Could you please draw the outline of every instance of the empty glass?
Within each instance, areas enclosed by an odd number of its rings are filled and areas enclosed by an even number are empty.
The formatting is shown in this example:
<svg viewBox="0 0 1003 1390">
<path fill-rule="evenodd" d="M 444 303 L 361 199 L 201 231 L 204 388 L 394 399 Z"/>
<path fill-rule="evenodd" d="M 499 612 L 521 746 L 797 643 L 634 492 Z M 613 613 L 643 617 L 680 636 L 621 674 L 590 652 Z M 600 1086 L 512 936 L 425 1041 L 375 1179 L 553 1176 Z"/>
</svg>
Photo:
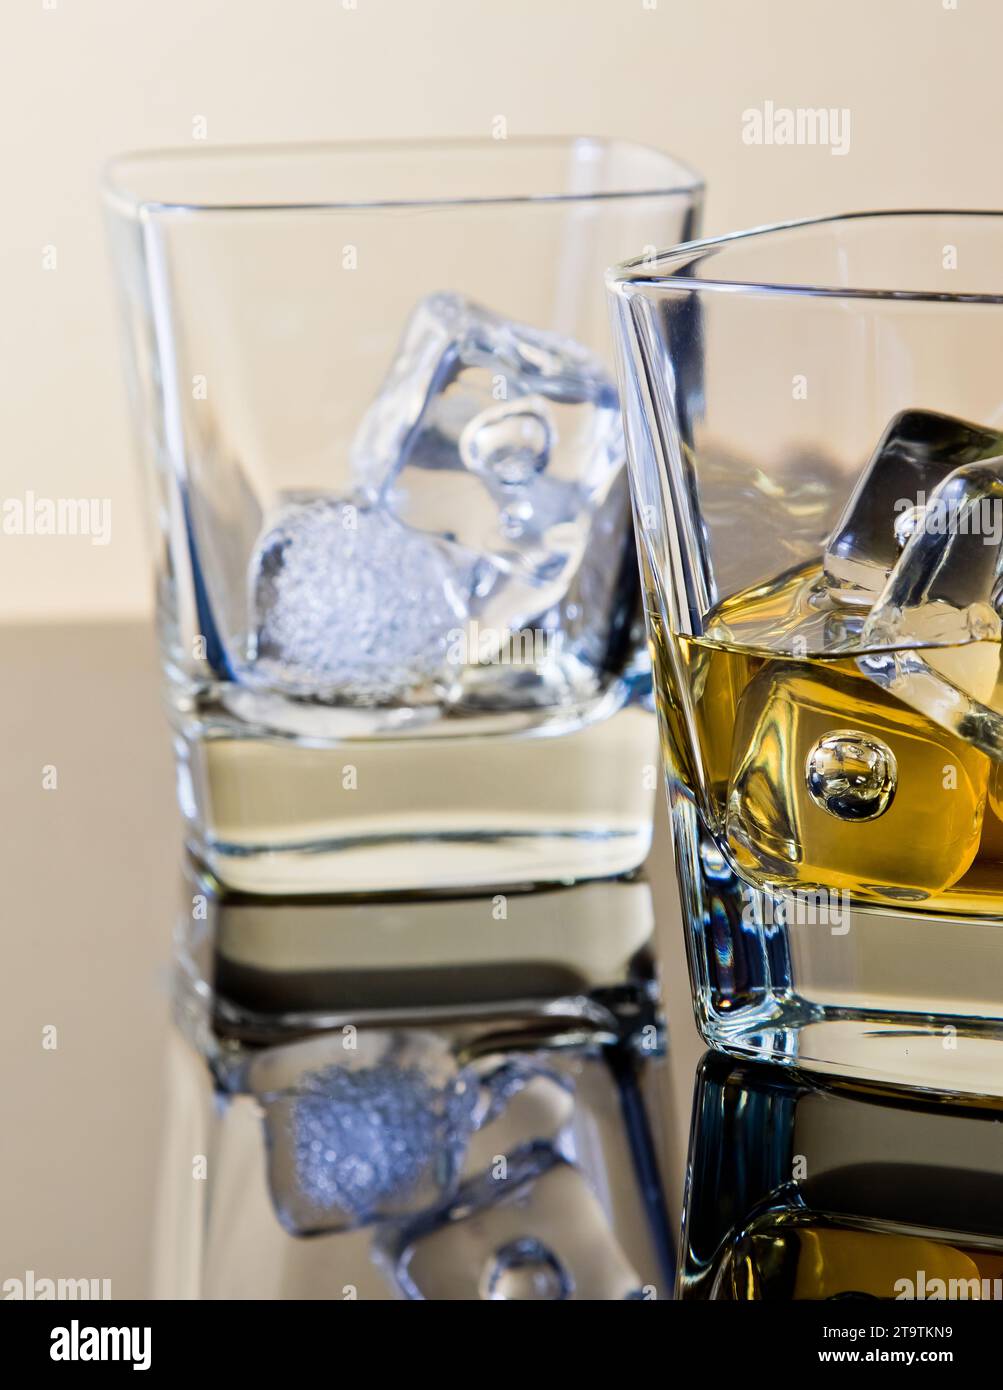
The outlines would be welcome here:
<svg viewBox="0 0 1003 1390">
<path fill-rule="evenodd" d="M 740 1054 L 959 1092 L 1003 1090 L 1003 809 L 1000 639 L 1003 471 L 1003 215 L 974 213 L 882 213 L 797 223 L 684 246 L 657 258 L 632 262 L 611 275 L 633 493 L 697 1017 L 709 1042 Z"/>
<path fill-rule="evenodd" d="M 698 179 L 669 157 L 635 146 L 571 139 L 418 145 L 241 149 L 123 157 L 110 168 L 107 191 L 139 440 L 154 484 L 160 638 L 178 754 L 180 799 L 195 850 L 227 886 L 260 893 L 395 891 L 619 874 L 638 865 L 648 850 L 655 757 L 618 404 L 609 358 L 600 272 L 614 259 L 694 233 L 701 199 Z"/>
</svg>

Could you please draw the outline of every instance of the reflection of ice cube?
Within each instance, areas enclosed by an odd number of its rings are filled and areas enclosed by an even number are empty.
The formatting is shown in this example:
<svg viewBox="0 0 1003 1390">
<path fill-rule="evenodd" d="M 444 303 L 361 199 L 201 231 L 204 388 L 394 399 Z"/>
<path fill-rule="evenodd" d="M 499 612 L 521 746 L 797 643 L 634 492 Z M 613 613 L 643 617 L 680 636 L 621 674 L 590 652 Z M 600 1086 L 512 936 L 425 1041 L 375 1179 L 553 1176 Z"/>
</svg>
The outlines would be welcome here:
<svg viewBox="0 0 1003 1390">
<path fill-rule="evenodd" d="M 252 623 L 256 644 L 256 667 L 263 675 L 293 692 L 341 698 L 365 703 L 388 701 L 426 685 L 447 681 L 448 634 L 466 619 L 462 562 L 445 542 L 403 526 L 385 511 L 333 498 L 317 497 L 289 501 L 259 542 L 251 566 Z"/>
<path fill-rule="evenodd" d="M 632 649 L 644 651 L 643 637 L 633 629 L 640 620 L 638 560 L 630 542 L 630 502 L 626 472 L 614 481 L 603 503 L 593 516 L 587 549 L 562 604 L 561 627 L 566 649 L 573 651 L 596 670 L 620 670 Z M 637 679 L 639 690 L 651 685 L 648 667 L 640 666 L 630 674 Z"/>
<path fill-rule="evenodd" d="M 615 384 L 603 364 L 583 347 L 561 336 L 509 321 L 454 293 L 437 293 L 423 300 L 413 313 L 381 391 L 364 418 L 352 446 L 352 467 L 359 488 L 407 525 L 464 548 L 480 561 L 471 614 L 501 631 L 527 627 L 562 599 L 584 555 L 592 516 L 602 504 L 625 459 Z"/>
<path fill-rule="evenodd" d="M 397 1228 L 385 1229 L 378 1238 L 377 1253 L 403 1295 L 412 1300 L 502 1300 L 511 1301 L 610 1300 L 631 1298 L 641 1281 L 610 1222 L 609 1216 L 584 1174 L 545 1143 L 536 1143 L 508 1156 L 504 1171 L 486 1173 L 464 1185 L 454 1203 Z"/>
<path fill-rule="evenodd" d="M 575 1116 L 575 1062 L 562 1060 L 561 1070 L 557 1070 L 552 1059 L 541 1055 L 511 1056 L 497 1065 L 492 1058 L 483 1059 L 479 1066 L 481 1089 L 478 1133 L 472 1138 L 468 1149 L 464 1173 L 469 1177 L 495 1170 L 498 1156 L 515 1153 L 535 1144 L 545 1143 L 558 1152 L 564 1153 L 568 1131 Z"/>
<path fill-rule="evenodd" d="M 277 1213 L 284 1226 L 298 1235 L 340 1230 L 415 1211 L 441 1200 L 455 1187 L 475 1118 L 478 1090 L 457 1067 L 443 1042 L 430 1034 L 360 1032 L 350 1049 L 341 1035 L 270 1050 L 253 1065 L 251 1083 L 263 1108 L 267 1139 L 270 1189 Z"/>
<path fill-rule="evenodd" d="M 871 605 L 882 590 L 917 517 L 916 507 L 956 468 L 1003 454 L 1003 435 L 959 419 L 929 411 L 909 409 L 893 417 L 860 478 L 825 548 L 824 565 L 826 580 L 840 602 Z"/>
<path fill-rule="evenodd" d="M 995 758 L 1003 758 L 1003 701 L 1000 684 L 1000 604 L 1003 586 L 1003 458 L 959 467 L 936 489 L 862 630 L 862 646 L 887 649 L 860 656 L 857 664 L 864 673 L 899 699 Z"/>
<path fill-rule="evenodd" d="M 486 1262 L 480 1278 L 481 1298 L 499 1301 L 560 1301 L 571 1297 L 574 1289 L 573 1280 L 559 1257 L 546 1245 L 534 1237 L 524 1236 L 508 1242 L 494 1251 Z"/>
</svg>

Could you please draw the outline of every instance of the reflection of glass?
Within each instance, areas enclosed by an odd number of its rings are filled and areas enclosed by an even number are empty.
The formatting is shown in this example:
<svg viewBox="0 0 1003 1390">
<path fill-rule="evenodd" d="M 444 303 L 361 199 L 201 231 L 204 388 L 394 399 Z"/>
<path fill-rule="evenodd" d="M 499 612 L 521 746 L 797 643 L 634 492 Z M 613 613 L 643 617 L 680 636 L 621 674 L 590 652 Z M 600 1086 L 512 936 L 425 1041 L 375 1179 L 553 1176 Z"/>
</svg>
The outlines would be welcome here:
<svg viewBox="0 0 1003 1390">
<path fill-rule="evenodd" d="M 381 891 L 543 881 L 626 872 L 641 863 L 650 840 L 652 731 L 617 395 L 609 363 L 602 269 L 640 245 L 669 244 L 696 229 L 700 185 L 671 158 L 639 147 L 581 139 L 408 146 L 280 148 L 124 157 L 111 167 L 107 189 L 138 423 L 153 480 L 159 537 L 159 623 L 170 710 L 178 735 L 180 797 L 194 843 L 219 880 L 256 893 Z"/>
<path fill-rule="evenodd" d="M 963 1092 L 1000 1092 L 1003 1027 L 1003 826 L 996 786 L 1003 747 L 1000 653 L 1003 534 L 1003 400 L 997 367 L 1003 323 L 1000 283 L 1002 218 L 994 214 L 875 214 L 781 227 L 684 247 L 610 275 L 619 348 L 632 484 L 694 990 L 703 1034 L 716 1047 L 775 1060 Z"/>
<path fill-rule="evenodd" d="M 679 1292 L 682 1298 L 736 1300 L 943 1298 L 1003 1299 L 1003 1152 L 999 1107 L 953 1105 L 884 1090 L 794 1081 L 784 1070 L 738 1064 L 708 1053 L 698 1070 Z"/>
<path fill-rule="evenodd" d="M 178 939 L 176 1007 L 180 1027 L 172 1045 L 171 1100 L 158 1250 L 161 1294 L 207 1297 L 341 1297 L 440 1299 L 662 1298 L 670 1296 L 673 1271 L 667 1209 L 658 1174 L 664 1160 L 653 1093 L 663 1074 L 663 1034 L 654 975 L 651 894 L 643 878 L 597 881 L 535 893 L 349 904 L 217 897 L 197 873 L 189 879 Z M 192 1155 L 204 1155 L 212 1184 L 191 1182 Z"/>
</svg>

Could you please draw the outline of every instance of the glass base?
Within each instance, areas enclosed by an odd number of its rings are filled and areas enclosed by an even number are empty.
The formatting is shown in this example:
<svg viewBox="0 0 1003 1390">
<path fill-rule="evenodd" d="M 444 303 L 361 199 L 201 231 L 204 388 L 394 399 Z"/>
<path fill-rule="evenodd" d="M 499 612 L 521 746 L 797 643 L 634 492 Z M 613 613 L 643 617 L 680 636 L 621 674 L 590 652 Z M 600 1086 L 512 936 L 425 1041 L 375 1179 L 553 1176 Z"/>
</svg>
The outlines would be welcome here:
<svg viewBox="0 0 1003 1390">
<path fill-rule="evenodd" d="M 948 916 L 931 912 L 853 907 L 840 894 L 769 894 L 740 878 L 684 793 L 675 792 L 672 813 L 698 1025 L 710 1046 L 743 1058 L 770 1061 L 811 1071 L 960 1095 L 1003 1096 L 1003 921 L 987 916 Z"/>
<path fill-rule="evenodd" d="M 885 1084 L 944 1095 L 1003 1097 L 1003 1031 L 980 1031 L 977 1023 L 950 1016 L 935 1022 L 920 1015 L 883 1015 L 862 1011 L 851 1019 L 834 1012 L 806 1020 L 793 1011 L 773 1026 L 759 1030 L 730 1031 L 702 1022 L 701 1031 L 710 1045 L 733 1056 L 787 1065 L 803 1072 Z"/>
<path fill-rule="evenodd" d="M 187 727 L 178 740 L 179 796 L 190 825 L 193 850 L 226 888 L 260 895 L 429 891 L 588 879 L 629 873 L 643 862 L 650 845 L 656 751 L 653 717 L 642 708 L 629 706 L 561 733 L 542 728 L 518 733 L 310 740 L 264 734 L 232 720 Z"/>
</svg>

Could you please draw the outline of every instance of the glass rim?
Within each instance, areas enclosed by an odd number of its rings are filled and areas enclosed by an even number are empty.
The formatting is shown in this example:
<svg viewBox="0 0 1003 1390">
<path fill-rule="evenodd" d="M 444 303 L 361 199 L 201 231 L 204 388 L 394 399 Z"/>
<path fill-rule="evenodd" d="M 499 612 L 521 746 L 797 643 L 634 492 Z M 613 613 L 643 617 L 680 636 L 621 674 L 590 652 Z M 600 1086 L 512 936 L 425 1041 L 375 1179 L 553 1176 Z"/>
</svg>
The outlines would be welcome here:
<svg viewBox="0 0 1003 1390">
<path fill-rule="evenodd" d="M 198 147 L 166 147 L 127 151 L 109 158 L 102 168 L 100 184 L 104 198 L 113 209 L 131 217 L 178 214 L 355 211 L 370 209 L 433 209 L 472 206 L 585 203 L 702 194 L 705 186 L 702 176 L 672 154 L 643 143 L 612 137 L 571 134 L 522 136 L 500 139 L 472 137 L 234 144 Z M 507 158 L 505 151 L 584 155 L 583 164 L 604 154 L 638 155 L 665 169 L 665 180 L 610 179 L 611 187 L 587 191 L 447 195 L 363 197 L 213 199 L 145 196 L 135 185 L 136 177 L 146 177 L 159 166 L 202 166 L 257 162 L 261 165 L 289 158 L 352 159 L 369 156 L 405 156 L 410 160 L 478 154 L 490 159 Z"/>
<path fill-rule="evenodd" d="M 912 208 L 867 210 L 769 223 L 720 235 L 685 242 L 651 256 L 639 255 L 612 267 L 605 273 L 608 291 L 628 297 L 633 290 L 656 289 L 768 295 L 801 298 L 892 301 L 900 302 L 1003 305 L 1003 292 L 960 292 L 872 288 L 737 278 L 686 275 L 670 268 L 676 265 L 686 266 L 701 255 L 714 252 L 730 245 L 782 233 L 877 219 L 904 220 L 915 218 L 975 218 L 1003 220 L 1002 209 Z"/>
</svg>

